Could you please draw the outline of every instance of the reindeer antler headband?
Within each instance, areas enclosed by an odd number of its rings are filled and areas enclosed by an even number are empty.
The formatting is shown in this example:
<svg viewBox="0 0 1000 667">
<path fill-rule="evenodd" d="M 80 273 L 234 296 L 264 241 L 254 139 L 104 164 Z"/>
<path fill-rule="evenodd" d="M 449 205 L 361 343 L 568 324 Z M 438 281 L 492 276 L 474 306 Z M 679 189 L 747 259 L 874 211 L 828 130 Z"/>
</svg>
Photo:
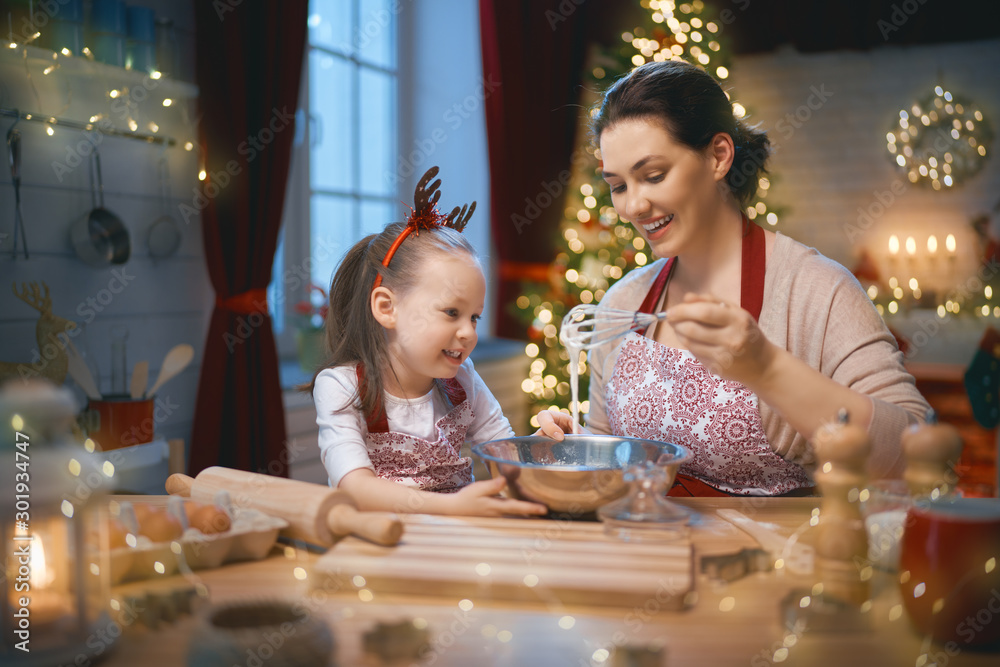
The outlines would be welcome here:
<svg viewBox="0 0 1000 667">
<path fill-rule="evenodd" d="M 425 173 L 416 186 L 414 194 L 415 207 L 411 209 L 405 228 L 393 242 L 382 261 L 383 266 L 388 267 L 393 256 L 406 237 L 412 234 L 418 237 L 420 230 L 429 230 L 440 227 L 450 227 L 459 232 L 463 231 L 476 208 L 475 200 L 469 205 L 457 206 L 446 216 L 435 207 L 441 195 L 440 189 L 441 179 L 430 182 L 437 174 L 440 168 L 433 166 Z M 379 286 L 383 280 L 380 272 L 373 285 L 373 289 Z"/>
</svg>

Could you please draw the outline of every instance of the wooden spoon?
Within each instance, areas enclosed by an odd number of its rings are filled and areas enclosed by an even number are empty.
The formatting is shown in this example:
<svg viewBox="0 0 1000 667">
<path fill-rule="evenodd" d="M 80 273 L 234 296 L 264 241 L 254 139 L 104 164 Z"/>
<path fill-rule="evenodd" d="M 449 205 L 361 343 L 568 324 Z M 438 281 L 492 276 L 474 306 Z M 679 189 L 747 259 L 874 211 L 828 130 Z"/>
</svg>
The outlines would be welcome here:
<svg viewBox="0 0 1000 667">
<path fill-rule="evenodd" d="M 138 400 L 144 397 L 146 388 L 148 384 L 148 361 L 143 360 L 137 362 L 134 366 L 131 377 L 130 384 L 130 394 L 132 399 Z"/>
<path fill-rule="evenodd" d="M 181 372 L 191 361 L 194 355 L 194 351 L 192 346 L 188 344 L 179 344 L 170 350 L 165 357 L 158 377 L 154 384 L 146 393 L 147 396 L 153 396 L 158 389 L 166 382 Z"/>
</svg>

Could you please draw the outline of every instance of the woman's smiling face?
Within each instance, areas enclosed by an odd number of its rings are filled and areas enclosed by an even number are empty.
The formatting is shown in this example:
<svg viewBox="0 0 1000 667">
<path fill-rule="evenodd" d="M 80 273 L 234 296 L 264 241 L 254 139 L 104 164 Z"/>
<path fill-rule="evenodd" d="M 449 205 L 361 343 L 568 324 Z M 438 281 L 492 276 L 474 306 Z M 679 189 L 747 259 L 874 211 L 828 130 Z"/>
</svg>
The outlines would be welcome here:
<svg viewBox="0 0 1000 667">
<path fill-rule="evenodd" d="M 675 141 L 663 125 L 651 119 L 630 119 L 611 126 L 601 134 L 600 144 L 604 178 L 611 188 L 612 200 L 619 217 L 631 223 L 659 257 L 674 256 L 711 242 L 713 213 L 720 200 L 718 185 L 718 166 L 711 150 L 697 151 Z"/>
</svg>

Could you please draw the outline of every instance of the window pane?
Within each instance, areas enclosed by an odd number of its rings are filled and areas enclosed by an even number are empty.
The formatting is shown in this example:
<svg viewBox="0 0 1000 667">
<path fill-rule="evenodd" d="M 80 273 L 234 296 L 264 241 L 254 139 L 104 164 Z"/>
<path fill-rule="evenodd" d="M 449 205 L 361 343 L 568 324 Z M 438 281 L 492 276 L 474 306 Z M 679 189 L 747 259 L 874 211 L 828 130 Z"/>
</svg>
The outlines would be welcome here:
<svg viewBox="0 0 1000 667">
<path fill-rule="evenodd" d="M 361 67 L 360 76 L 360 100 L 364 100 L 364 108 L 360 118 L 360 187 L 361 193 L 394 196 L 396 189 L 396 180 L 393 163 L 395 140 L 396 112 L 395 77 L 382 72 Z"/>
<path fill-rule="evenodd" d="M 352 27 L 351 13 L 354 0 L 311 0 L 310 7 L 310 15 L 308 20 L 310 44 L 322 46 L 335 49 L 349 55 L 354 51 L 351 43 Z"/>
<path fill-rule="evenodd" d="M 358 27 L 354 44 L 358 51 L 359 58 L 368 63 L 391 69 L 396 68 L 396 15 L 392 10 L 401 6 L 398 0 L 361 0 Z"/>
<path fill-rule="evenodd" d="M 363 200 L 361 204 L 361 236 L 382 231 L 387 224 L 394 222 L 399 222 L 405 219 L 404 211 L 405 207 L 401 204 L 381 201 Z"/>
<path fill-rule="evenodd" d="M 354 66 L 347 60 L 318 51 L 310 51 L 310 112 L 317 120 L 312 140 L 311 161 L 311 184 L 314 189 L 329 189 L 344 191 L 352 189 L 352 166 L 355 161 L 352 127 L 354 121 L 351 102 L 353 97 L 352 70 Z"/>
<path fill-rule="evenodd" d="M 312 195 L 311 200 L 311 215 L 312 219 L 311 232 L 312 281 L 325 289 L 329 287 L 335 270 L 343 256 L 356 240 L 362 237 L 355 232 L 355 206 L 353 198 L 327 195 Z"/>
</svg>

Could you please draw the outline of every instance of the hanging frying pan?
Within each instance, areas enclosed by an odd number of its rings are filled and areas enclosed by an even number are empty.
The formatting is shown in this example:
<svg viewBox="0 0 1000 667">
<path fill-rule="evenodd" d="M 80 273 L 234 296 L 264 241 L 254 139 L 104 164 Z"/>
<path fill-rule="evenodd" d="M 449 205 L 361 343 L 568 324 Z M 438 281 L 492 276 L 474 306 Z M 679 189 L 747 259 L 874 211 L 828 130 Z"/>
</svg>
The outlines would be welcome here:
<svg viewBox="0 0 1000 667">
<path fill-rule="evenodd" d="M 127 228 L 119 217 L 104 206 L 103 186 L 100 157 L 96 144 L 93 151 L 90 178 L 91 184 L 93 208 L 87 215 L 76 222 L 70 230 L 72 243 L 77 254 L 83 261 L 94 266 L 121 265 L 129 260 L 131 248 L 131 239 Z"/>
</svg>

